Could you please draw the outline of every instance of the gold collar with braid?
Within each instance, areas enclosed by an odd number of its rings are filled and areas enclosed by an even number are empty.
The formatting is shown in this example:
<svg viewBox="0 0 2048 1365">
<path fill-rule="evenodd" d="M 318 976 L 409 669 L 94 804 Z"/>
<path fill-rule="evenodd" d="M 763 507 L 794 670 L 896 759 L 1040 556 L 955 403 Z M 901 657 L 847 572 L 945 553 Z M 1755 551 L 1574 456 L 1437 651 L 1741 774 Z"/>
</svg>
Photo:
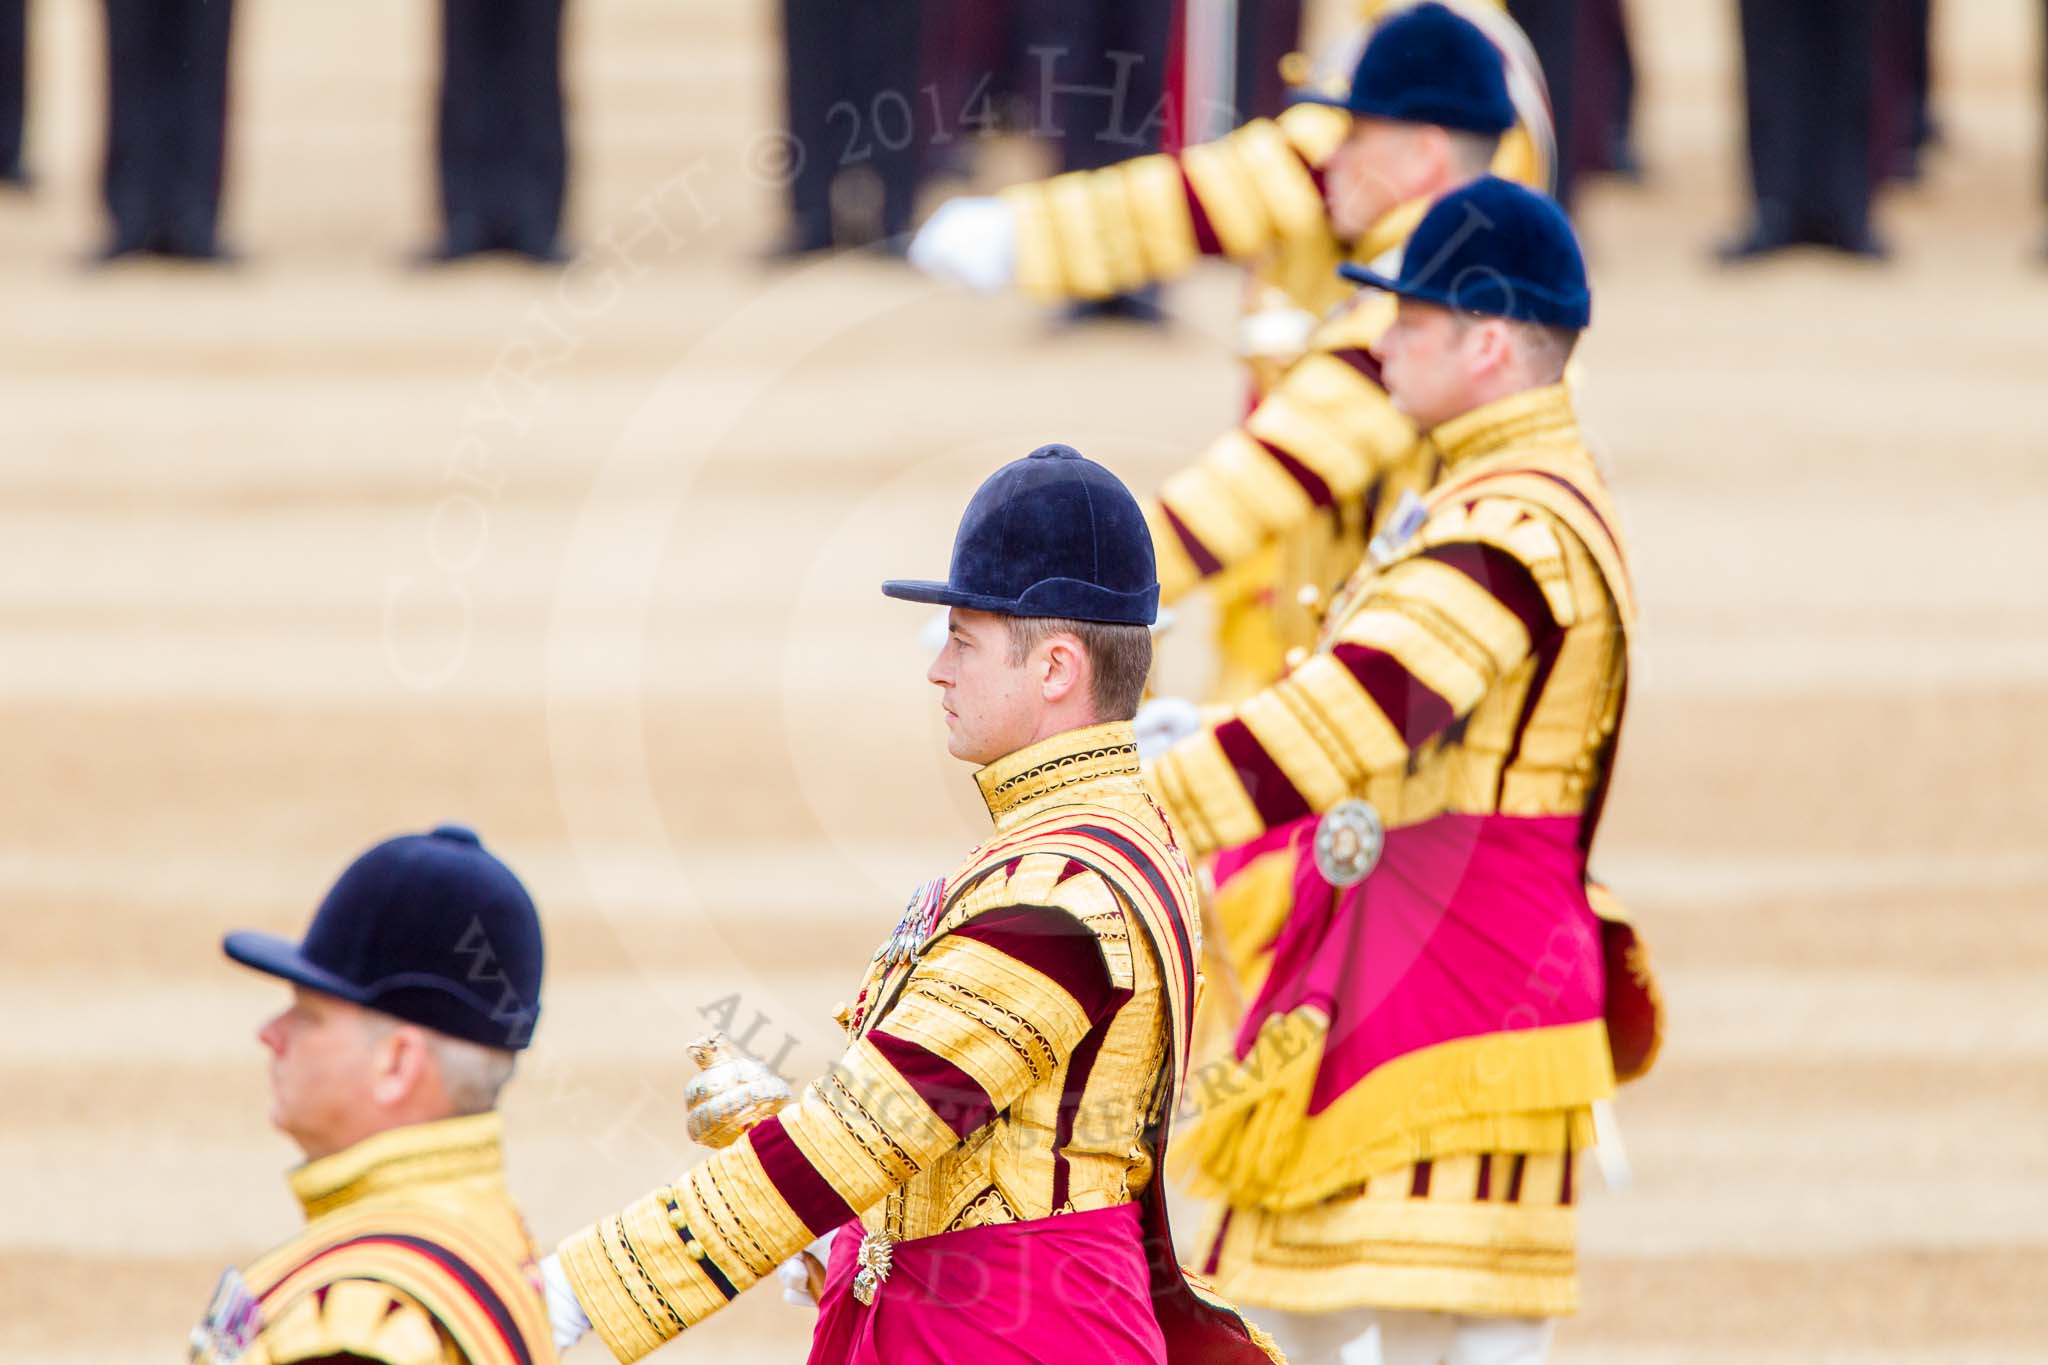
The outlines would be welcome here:
<svg viewBox="0 0 2048 1365">
<path fill-rule="evenodd" d="M 1433 429 L 1428 438 L 1442 456 L 1446 470 L 1513 447 L 1561 448 L 1574 451 L 1582 449 L 1578 423 L 1568 385 L 1557 384 L 1524 391 L 1478 407 Z"/>
<path fill-rule="evenodd" d="M 310 1221 L 374 1195 L 433 1183 L 503 1176 L 502 1121 L 497 1113 L 491 1112 L 392 1129 L 363 1140 L 340 1152 L 302 1165 L 290 1175 L 290 1185 Z"/>
<path fill-rule="evenodd" d="M 1021 749 L 977 771 L 974 778 L 998 831 L 1012 828 L 1053 805 L 1093 800 L 1108 786 L 1121 783 L 1135 789 L 1140 779 L 1140 767 L 1132 726 L 1129 722 L 1110 722 L 1062 733 Z"/>
</svg>

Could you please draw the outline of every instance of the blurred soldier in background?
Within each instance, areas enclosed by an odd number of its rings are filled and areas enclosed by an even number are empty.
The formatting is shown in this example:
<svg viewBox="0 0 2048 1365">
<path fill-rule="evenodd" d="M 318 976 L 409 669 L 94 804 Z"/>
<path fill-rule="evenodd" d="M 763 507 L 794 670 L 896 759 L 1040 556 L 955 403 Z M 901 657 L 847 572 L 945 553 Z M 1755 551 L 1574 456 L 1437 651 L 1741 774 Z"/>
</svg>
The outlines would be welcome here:
<svg viewBox="0 0 2048 1365">
<path fill-rule="evenodd" d="M 834 187 L 843 171 L 871 171 L 880 186 L 876 214 L 857 236 L 850 229 L 844 244 L 889 243 L 909 231 L 924 144 L 934 136 L 918 85 L 921 36 L 919 0 L 783 0 L 789 196 L 789 224 L 770 254 L 787 258 L 829 249 L 843 241 L 834 218 Z"/>
<path fill-rule="evenodd" d="M 1921 154 L 1940 139 L 1931 106 L 1932 54 L 1932 0 L 1882 0 L 1879 12 L 1872 135 L 1879 179 L 1919 180 Z"/>
<path fill-rule="evenodd" d="M 568 157 L 561 73 L 562 0 L 442 0 L 443 56 L 437 136 L 442 222 L 442 238 L 423 255 L 428 262 L 451 261 L 489 251 L 507 251 L 541 263 L 565 260 L 560 235 L 565 198 Z"/>
<path fill-rule="evenodd" d="M 271 1057 L 272 1120 L 308 1157 L 290 1181 L 309 1221 L 299 1236 L 222 1278 L 209 1313 L 192 1335 L 192 1360 L 209 1365 L 552 1365 L 554 1354 L 531 1240 L 505 1186 L 497 1100 L 538 1020 L 543 950 L 538 914 L 519 880 L 465 828 L 446 826 L 378 844 L 353 863 L 328 893 L 301 943 L 254 931 L 230 934 L 223 945 L 230 958 L 292 984 L 295 1002 L 258 1032 Z"/>
<path fill-rule="evenodd" d="M 0 185 L 25 186 L 28 182 L 24 161 L 24 127 L 27 87 L 27 0 L 0 0 Z"/>
<path fill-rule="evenodd" d="M 1271 118 L 1279 115 L 1287 103 L 1289 91 L 1285 68 L 1300 45 L 1303 23 L 1303 0 L 1238 0 L 1236 5 L 1235 46 L 1235 81 L 1236 125 L 1254 118 Z"/>
<path fill-rule="evenodd" d="M 1578 125 L 1587 131 L 1576 138 L 1578 168 L 1586 172 L 1611 172 L 1633 180 L 1643 173 L 1635 143 L 1634 117 L 1637 94 L 1637 64 L 1624 0 L 1590 0 L 1587 47 L 1593 76 L 1581 84 L 1588 92 L 1583 98 L 1586 117 Z"/>
<path fill-rule="evenodd" d="M 1634 61 L 1623 0 L 1509 0 L 1508 9 L 1524 27 L 1541 60 L 1549 90 L 1559 149 L 1554 197 L 1569 209 L 1582 177 L 1610 171 L 1634 177 L 1639 171 L 1633 145 Z"/>
<path fill-rule="evenodd" d="M 1871 203 L 1878 164 L 1871 136 L 1877 7 L 1873 0 L 1739 0 L 1750 166 L 1754 197 L 1753 219 L 1745 230 L 1718 249 L 1722 260 L 1732 262 L 1768 255 L 1792 246 L 1812 245 L 1879 260 L 1888 254 L 1870 227 Z"/>
<path fill-rule="evenodd" d="M 1034 60 L 1037 131 L 1057 146 L 1061 171 L 1071 173 L 1091 171 L 1164 149 L 1176 116 L 1167 101 L 1167 68 L 1177 7 L 1172 0 L 1038 0 L 1029 53 Z M 1161 318 L 1154 281 L 1069 301 L 1068 316 L 1075 319 L 1110 318 L 1155 321 Z"/>
<path fill-rule="evenodd" d="M 1579 89 L 1583 19 L 1588 0 L 1507 0 L 1506 8 L 1526 34 L 1537 55 L 1545 78 L 1557 147 L 1557 160 L 1551 188 L 1559 202 L 1568 206 L 1576 183 L 1576 136 L 1580 111 Z"/>
<path fill-rule="evenodd" d="M 233 0 L 106 0 L 110 93 L 103 195 L 113 224 L 99 257 L 105 261 L 133 253 L 153 253 L 190 260 L 218 260 L 223 256 L 217 234 L 224 170 Z"/>
<path fill-rule="evenodd" d="M 1379 485 L 1415 446 L 1413 429 L 1386 408 L 1367 350 L 1388 310 L 1368 304 L 1331 319 L 1331 311 L 1355 298 L 1334 272 L 1344 258 L 1368 263 L 1397 252 L 1432 199 L 1492 167 L 1537 184 L 1547 175 L 1549 140 L 1537 78 L 1525 62 L 1516 81 L 1489 31 L 1439 4 L 1396 10 L 1331 89 L 1318 82 L 1276 121 L 1258 120 L 1220 141 L 1095 172 L 1014 187 L 996 199 L 960 199 L 942 206 L 912 248 L 919 267 L 987 289 L 1015 283 L 1042 298 L 1094 297 L 1179 273 L 1203 255 L 1229 255 L 1255 270 L 1242 339 L 1256 398 L 1272 398 L 1167 487 L 1151 511 L 1163 584 L 1169 599 L 1205 584 L 1222 604 L 1220 700 L 1237 699 L 1279 675 L 1287 648 L 1312 641 L 1314 631 L 1294 597 L 1304 585 L 1324 591 L 1350 572 L 1375 519 L 1392 510 L 1401 490 Z M 1490 21 L 1512 43 L 1512 23 L 1494 10 Z"/>
<path fill-rule="evenodd" d="M 1397 9 L 1374 29 L 1341 94 L 1310 87 L 1278 122 L 1257 121 L 1222 141 L 1096 173 L 1013 188 L 997 201 L 953 201 L 921 234 L 912 262 L 973 282 L 996 284 L 1014 277 L 1043 289 L 1099 288 L 1109 272 L 1175 271 L 1202 253 L 1226 253 L 1253 262 L 1262 279 L 1244 331 L 1259 398 L 1244 421 L 1219 437 L 1146 504 L 1165 602 L 1206 588 L 1216 607 L 1218 671 L 1207 698 L 1236 703 L 1274 682 L 1319 635 L 1319 601 L 1354 571 L 1368 541 L 1408 498 L 1428 491 L 1440 462 L 1385 394 L 1371 348 L 1393 316 L 1386 296 L 1356 294 L 1335 273 L 1340 259 L 1397 267 L 1408 236 L 1434 199 L 1497 166 L 1539 181 L 1550 141 L 1535 76 L 1516 82 L 1495 39 L 1460 12 L 1429 4 Z M 1292 905 L 1292 827 L 1221 852 L 1209 870 L 1216 888 L 1214 945 L 1247 983 L 1263 972 L 1264 951 Z M 990 219 L 1013 240 L 1007 257 L 984 275 L 987 240 L 951 242 L 947 210 Z M 1192 728 L 1196 712 L 1188 702 L 1162 698 L 1140 718 L 1140 740 L 1150 748 Z M 1511 22 L 1494 10 L 1489 21 L 1512 42 Z"/>
<path fill-rule="evenodd" d="M 1225 1293 L 1270 1311 L 1260 1318 L 1296 1365 L 1538 1365 L 1546 1356 L 1553 1318 L 1576 1309 L 1575 1157 L 1594 1141 L 1594 1108 L 1655 1052 L 1647 980 L 1610 972 L 1608 940 L 1585 869 L 1621 721 L 1633 601 L 1612 511 L 1562 376 L 1591 308 L 1585 265 L 1567 219 L 1551 200 L 1490 176 L 1443 197 L 1418 226 L 1394 277 L 1346 265 L 1345 274 L 1398 295 L 1399 316 L 1374 348 L 1394 403 L 1427 434 L 1446 469 L 1436 487 L 1383 535 L 1330 609 L 1317 650 L 1282 680 L 1174 746 L 1151 766 L 1149 781 L 1192 854 L 1212 853 L 1302 818 L 1321 817 L 1297 849 L 1294 904 L 1227 1063 L 1194 1096 L 1199 1118 L 1180 1137 L 1196 1193 L 1224 1201 L 1201 1269 Z"/>
</svg>

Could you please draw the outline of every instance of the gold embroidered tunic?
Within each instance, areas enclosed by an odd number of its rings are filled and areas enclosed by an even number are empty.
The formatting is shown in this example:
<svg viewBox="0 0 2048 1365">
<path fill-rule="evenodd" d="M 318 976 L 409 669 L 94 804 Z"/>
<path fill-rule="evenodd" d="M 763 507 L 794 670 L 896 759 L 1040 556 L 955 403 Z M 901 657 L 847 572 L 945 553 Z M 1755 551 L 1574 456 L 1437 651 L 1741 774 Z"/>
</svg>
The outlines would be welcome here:
<svg viewBox="0 0 2048 1365">
<path fill-rule="evenodd" d="M 1385 396 L 1369 349 L 1392 319 L 1391 299 L 1359 296 L 1336 272 L 1342 262 L 1389 267 L 1428 205 L 1400 205 L 1355 242 L 1338 239 L 1325 200 L 1324 167 L 1353 128 L 1349 112 L 1318 103 L 1299 103 L 1211 142 L 1011 187 L 1002 196 L 1016 213 L 1019 287 L 1044 302 L 1100 298 L 1175 278 L 1203 257 L 1225 257 L 1248 267 L 1241 347 L 1259 407 L 1167 483 L 1148 509 L 1165 604 L 1206 585 L 1216 606 L 1219 673 L 1208 695 L 1217 702 L 1239 702 L 1279 676 L 1290 651 L 1314 645 L 1317 618 L 1299 599 L 1306 588 L 1324 596 L 1348 575 L 1404 490 L 1425 491 L 1436 469 L 1410 425 Z M 1544 190 L 1550 183 L 1548 112 L 1539 91 L 1511 83 L 1523 121 L 1503 138 L 1490 170 L 1517 183 Z M 1504 47 L 1527 48 L 1527 41 L 1494 0 L 1478 0 L 1466 13 Z M 1359 7 L 1358 18 L 1371 26 L 1407 5 L 1372 2 Z"/>
<path fill-rule="evenodd" d="M 1626 675 L 1625 627 L 1634 609 L 1601 481 L 1562 386 L 1527 392 L 1478 409 L 1431 434 L 1447 468 L 1416 536 L 1361 572 L 1334 606 L 1320 649 L 1278 683 L 1161 758 L 1151 779 L 1192 852 L 1208 852 L 1358 796 L 1372 802 L 1390 832 L 1444 818 L 1582 817 L 1604 780 Z M 1179 1140 L 1201 1187 L 1225 1200 L 1204 1269 L 1225 1293 L 1244 1302 L 1307 1312 L 1357 1305 L 1551 1317 L 1577 1306 L 1573 1156 L 1591 1143 L 1590 1104 L 1611 1092 L 1614 1077 L 1600 1021 L 1451 1038 L 1384 1062 L 1311 1116 L 1304 1105 L 1322 1053 L 1315 1020 L 1299 1013 L 1266 1020 L 1260 1040 L 1306 1060 L 1306 1070 L 1254 1053 L 1249 1100 L 1225 1099 Z"/>
<path fill-rule="evenodd" d="M 198 1356 L 227 1365 L 290 1365 L 294 1362 L 379 1362 L 390 1365 L 552 1365 L 555 1357 L 531 1239 L 504 1183 L 500 1117 L 489 1113 L 394 1129 L 297 1169 L 290 1182 L 309 1220 L 301 1235 L 252 1262 L 240 1281 L 257 1306 L 260 1333 L 244 1353 Z"/>
<path fill-rule="evenodd" d="M 1070 855 L 1075 825 L 1113 825 L 1169 876 L 1171 898 L 1192 905 L 1191 877 L 1141 779 L 1130 725 L 1119 722 L 1061 734 L 996 762 L 975 775 L 996 829 L 948 879 L 943 911 L 906 964 L 880 951 L 867 971 L 844 1056 L 792 1106 L 673 1182 L 565 1241 L 561 1261 L 594 1328 L 619 1360 L 634 1360 L 713 1312 L 822 1233 L 853 1220 L 897 1240 L 1130 1204 L 1155 1177 L 1148 1133 L 1168 1063 L 1169 994 L 1132 908 L 1097 870 Z"/>
</svg>

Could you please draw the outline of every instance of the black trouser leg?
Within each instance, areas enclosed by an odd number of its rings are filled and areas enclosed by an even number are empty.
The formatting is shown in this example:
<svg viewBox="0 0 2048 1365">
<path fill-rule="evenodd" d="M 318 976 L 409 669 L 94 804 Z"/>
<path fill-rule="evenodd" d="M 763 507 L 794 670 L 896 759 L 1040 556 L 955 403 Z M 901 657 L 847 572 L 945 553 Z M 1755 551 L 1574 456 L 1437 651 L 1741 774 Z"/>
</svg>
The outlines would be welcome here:
<svg viewBox="0 0 2048 1365">
<path fill-rule="evenodd" d="M 0 0 L 0 180 L 20 178 L 23 170 L 27 66 L 27 0 Z"/>
<path fill-rule="evenodd" d="M 1234 81 L 1235 122 L 1240 124 L 1256 117 L 1275 117 L 1286 105 L 1286 89 L 1279 70 L 1281 59 L 1298 47 L 1301 35 L 1302 0 L 1239 0 Z"/>
<path fill-rule="evenodd" d="M 792 242 L 803 249 L 830 246 L 832 239 L 831 185 L 842 161 L 853 145 L 842 130 L 836 145 L 829 112 L 840 96 L 845 55 L 842 43 L 848 0 L 784 0 L 786 126 L 795 160 L 789 187 Z"/>
<path fill-rule="evenodd" d="M 160 77 L 167 93 L 166 102 L 173 128 L 163 184 L 162 223 L 166 249 L 186 255 L 212 255 L 217 248 L 217 226 L 224 181 L 233 0 L 157 0 L 168 9 L 178 10 L 177 45 L 164 53 L 166 69 Z"/>
<path fill-rule="evenodd" d="M 840 0 L 860 14 L 854 30 L 855 52 L 847 98 L 855 107 L 883 194 L 880 229 L 885 238 L 907 232 L 915 203 L 921 158 L 920 129 L 930 122 L 930 109 L 920 109 L 918 100 L 920 0 Z"/>
<path fill-rule="evenodd" d="M 1614 116 L 1616 132 L 1619 143 L 1617 159 L 1633 163 L 1636 155 L 1634 140 L 1634 118 L 1637 89 L 1637 69 L 1632 36 L 1624 0 L 1615 0 L 1614 13 L 1617 21 L 1618 63 L 1615 91 L 1616 106 Z"/>
<path fill-rule="evenodd" d="M 1510 0 L 1508 11 L 1527 34 L 1541 64 L 1550 95 L 1557 150 L 1554 193 L 1559 202 L 1569 206 L 1577 169 L 1578 59 L 1581 0 Z"/>
<path fill-rule="evenodd" d="M 1907 0 L 1908 23 L 1907 75 L 1910 105 L 1909 122 L 1912 146 L 1917 150 L 1933 139 L 1935 128 L 1932 112 L 1932 0 Z"/>
<path fill-rule="evenodd" d="M 507 70 L 499 91 L 507 106 L 507 194 L 501 229 L 507 246 L 537 256 L 551 255 L 557 248 L 566 189 L 568 157 L 560 64 L 563 0 L 500 0 L 508 27 Z"/>
<path fill-rule="evenodd" d="M 1050 113 L 1059 134 L 1063 170 L 1095 169 L 1159 149 L 1166 62 L 1174 10 L 1172 0 L 1053 0 L 1046 8 L 1046 26 L 1036 45 L 1047 50 L 1039 55 L 1040 108 Z"/>
<path fill-rule="evenodd" d="M 1797 227 L 1801 145 L 1797 84 L 1811 75 L 1800 71 L 1798 6 L 1783 0 L 1740 0 L 1739 10 L 1742 45 L 1747 141 L 1754 201 L 1755 229 L 1765 236 L 1789 239 Z"/>
<path fill-rule="evenodd" d="M 111 221 L 109 250 L 135 250 L 149 245 L 159 229 L 158 177 L 169 150 L 162 140 L 170 127 L 166 111 L 160 105 L 158 50 L 168 34 L 163 0 L 105 0 L 108 77 L 108 111 L 102 181 L 103 198 Z"/>
<path fill-rule="evenodd" d="M 493 222 L 492 147 L 494 133 L 488 111 L 490 33 L 499 0 L 442 0 L 442 76 L 438 107 L 437 152 L 442 220 L 442 250 L 458 255 L 485 249 L 492 245 Z"/>
<path fill-rule="evenodd" d="M 1802 109 L 1798 124 L 1806 135 L 1798 199 L 1803 230 L 1809 236 L 1829 244 L 1854 245 L 1867 239 L 1873 182 L 1871 126 L 1877 14 L 1870 0 L 1809 0 L 1792 7 L 1805 19 L 1802 76 L 1793 86 Z"/>
</svg>

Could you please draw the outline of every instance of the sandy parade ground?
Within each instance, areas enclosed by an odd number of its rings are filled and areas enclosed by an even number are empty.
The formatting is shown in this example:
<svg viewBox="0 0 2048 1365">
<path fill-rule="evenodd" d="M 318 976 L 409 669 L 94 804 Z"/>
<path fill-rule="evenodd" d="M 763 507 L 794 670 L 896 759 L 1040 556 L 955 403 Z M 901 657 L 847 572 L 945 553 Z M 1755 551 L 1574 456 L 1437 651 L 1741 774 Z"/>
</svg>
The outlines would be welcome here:
<svg viewBox="0 0 2048 1365">
<path fill-rule="evenodd" d="M 556 275 L 493 265 L 422 275 L 399 264 L 429 234 L 430 7 L 390 0 L 244 0 L 228 218 L 242 269 L 76 268 L 97 231 L 99 7 L 52 0 L 35 7 L 34 196 L 0 199 L 0 692 L 7 759 L 0 823 L 0 1360 L 75 1365 L 176 1360 L 217 1274 L 295 1226 L 253 1031 L 283 992 L 220 958 L 225 928 L 297 929 L 338 868 L 373 838 L 454 818 L 475 824 L 533 886 L 550 932 L 545 1018 L 508 1109 L 513 1184 L 544 1243 L 682 1168 L 683 1043 L 718 1018 L 802 1072 L 831 1055 L 830 1015 L 914 884 L 948 865 L 981 826 L 967 772 L 945 758 L 914 608 L 880 598 L 880 577 L 942 570 L 958 507 L 995 463 L 1064 438 L 1149 486 L 1233 418 L 1241 394 L 1226 345 L 1235 284 L 1220 268 L 1173 290 L 1170 328 L 1062 330 L 1020 300 L 977 301 L 862 253 L 777 272 L 754 258 L 774 227 L 775 10 L 754 0 L 597 0 L 572 7 L 577 266 Z M 1732 5 L 1639 0 L 1647 184 L 1593 187 L 1581 210 L 1599 293 L 1583 393 L 1629 525 L 1646 617 L 1628 737 L 1600 864 L 1643 921 L 1670 996 L 1671 1038 L 1658 1072 L 1619 1100 L 1636 1186 L 1590 1193 L 1583 1220 L 1586 1311 L 1560 1331 L 1560 1362 L 2023 1362 L 2048 1351 L 2048 291 L 2039 238 L 2038 15 L 2020 0 L 1943 0 L 1940 102 L 1950 145 L 1882 215 L 1899 257 L 1888 269 L 1806 258 L 1725 273 L 1705 252 L 1741 215 Z M 675 1360 L 801 1360 L 809 1320 L 761 1290 L 668 1351 Z M 1200 611 L 1168 643 L 1172 679 L 1200 685 Z M 999 148 L 988 173 L 1023 174 L 1029 151 Z"/>
</svg>

